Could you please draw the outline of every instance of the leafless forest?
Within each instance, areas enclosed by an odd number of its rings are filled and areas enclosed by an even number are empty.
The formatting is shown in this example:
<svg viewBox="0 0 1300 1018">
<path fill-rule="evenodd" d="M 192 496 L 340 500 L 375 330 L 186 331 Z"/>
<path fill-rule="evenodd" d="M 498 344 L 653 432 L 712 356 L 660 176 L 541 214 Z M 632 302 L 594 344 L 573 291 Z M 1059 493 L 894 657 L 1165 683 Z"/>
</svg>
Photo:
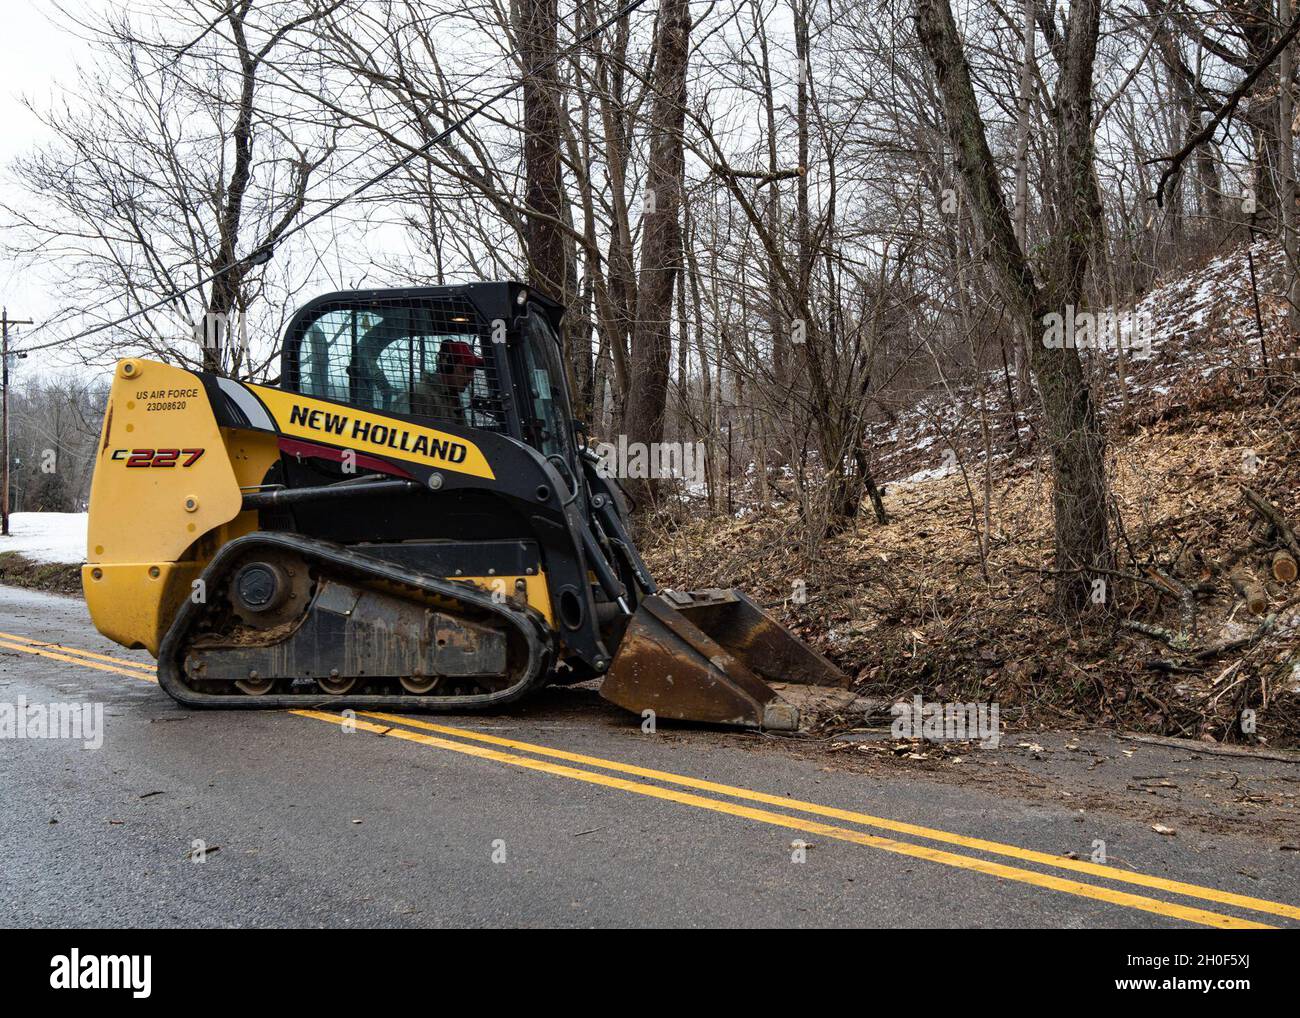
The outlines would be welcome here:
<svg viewBox="0 0 1300 1018">
<path fill-rule="evenodd" d="M 97 426 L 95 371 L 129 351 L 258 380 L 275 380 L 279 329 L 298 303 L 329 289 L 521 277 L 569 307 L 564 339 L 578 415 L 599 439 L 701 444 L 704 467 L 698 479 L 631 480 L 647 552 L 666 583 L 745 585 L 858 677 L 863 695 L 935 690 L 953 700 L 997 697 L 1031 724 L 1088 718 L 1185 738 L 1287 742 L 1300 737 L 1297 414 L 1296 17 L 1290 0 L 1023 0 L 737 0 L 645 2 L 593 34 L 622 7 L 616 2 L 385 0 L 148 0 L 98 21 L 59 16 L 97 55 L 39 115 L 54 137 L 7 169 L 27 198 L 0 210 L 6 252 L 54 274 L 63 314 L 20 333 L 13 424 L 21 508 L 75 509 L 84 494 Z M 232 332 L 202 346 L 188 332 L 205 313 L 248 320 L 246 346 Z M 51 480 L 39 458 L 50 447 L 69 465 Z"/>
</svg>

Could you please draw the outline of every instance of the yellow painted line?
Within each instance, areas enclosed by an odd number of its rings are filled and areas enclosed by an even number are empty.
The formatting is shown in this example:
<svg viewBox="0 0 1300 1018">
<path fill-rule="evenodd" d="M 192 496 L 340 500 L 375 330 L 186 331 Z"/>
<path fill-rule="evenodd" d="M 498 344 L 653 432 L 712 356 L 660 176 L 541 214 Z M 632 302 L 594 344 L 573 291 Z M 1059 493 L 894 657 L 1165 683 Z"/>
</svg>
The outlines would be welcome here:
<svg viewBox="0 0 1300 1018">
<path fill-rule="evenodd" d="M 567 767 L 395 728 L 382 728 L 364 721 L 306 710 L 293 710 L 288 713 L 342 725 L 351 724 L 375 733 L 641 794 L 881 849 L 1198 923 L 1219 928 L 1274 928 L 1264 924 L 1083 883 L 842 828 Z M 1295 917 L 1300 908 L 1141 874 L 1135 874 L 933 829 L 641 767 L 400 716 L 366 712 L 370 716 L 602 767 L 826 816 L 830 816 L 1038 862 L 1245 907 Z M 41 648 L 60 645 L 26 646 L 0 639 L 0 647 L 154 682 L 156 677 Z M 95 654 L 106 661 L 122 660 Z"/>
<path fill-rule="evenodd" d="M 0 639 L 23 643 L 60 652 L 118 664 L 129 667 L 141 669 L 152 675 L 156 669 L 154 665 L 115 657 L 55 643 L 46 642 L 2 632 L 0 632 Z"/>
<path fill-rule="evenodd" d="M 852 843 L 1100 901 L 1216 928 L 1274 928 L 1261 923 L 1016 867 L 814 821 L 580 769 L 466 743 L 444 739 L 401 728 L 375 725 L 369 722 L 311 710 L 293 710 L 292 714 L 380 735 L 624 791 Z"/>
<path fill-rule="evenodd" d="M 842 820 L 976 850 L 1182 895 L 1300 920 L 1300 907 L 1287 904 L 1079 860 L 853 811 L 738 787 L 469 730 L 436 724 L 406 716 L 364 711 L 364 715 L 382 720 L 565 760 L 816 815 Z"/>
<path fill-rule="evenodd" d="M 30 654 L 127 676 L 152 682 L 156 682 L 155 678 L 139 671 L 131 671 L 118 667 L 100 663 L 95 661 L 41 649 L 37 647 L 23 645 L 0 640 L 0 647 L 19 651 Z"/>
</svg>

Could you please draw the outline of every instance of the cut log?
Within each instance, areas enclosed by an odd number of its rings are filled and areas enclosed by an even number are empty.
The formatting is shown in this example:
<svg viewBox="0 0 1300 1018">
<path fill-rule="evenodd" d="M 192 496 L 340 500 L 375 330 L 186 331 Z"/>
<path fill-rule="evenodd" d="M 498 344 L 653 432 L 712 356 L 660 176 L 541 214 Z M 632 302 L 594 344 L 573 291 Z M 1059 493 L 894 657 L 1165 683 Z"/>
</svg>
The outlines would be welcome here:
<svg viewBox="0 0 1300 1018">
<path fill-rule="evenodd" d="M 1244 600 L 1249 611 L 1254 615 L 1262 615 L 1268 608 L 1268 597 L 1263 587 L 1251 572 L 1239 566 L 1231 572 L 1229 579 L 1236 593 Z"/>
<path fill-rule="evenodd" d="M 1288 550 L 1280 549 L 1274 553 L 1271 566 L 1273 575 L 1279 582 L 1289 583 L 1295 581 L 1300 571 L 1297 566 L 1297 560 Z"/>
<path fill-rule="evenodd" d="M 1279 549 L 1272 555 L 1271 570 L 1275 579 L 1283 583 L 1290 583 L 1295 581 L 1300 573 L 1300 567 L 1295 556 L 1285 549 Z"/>
</svg>

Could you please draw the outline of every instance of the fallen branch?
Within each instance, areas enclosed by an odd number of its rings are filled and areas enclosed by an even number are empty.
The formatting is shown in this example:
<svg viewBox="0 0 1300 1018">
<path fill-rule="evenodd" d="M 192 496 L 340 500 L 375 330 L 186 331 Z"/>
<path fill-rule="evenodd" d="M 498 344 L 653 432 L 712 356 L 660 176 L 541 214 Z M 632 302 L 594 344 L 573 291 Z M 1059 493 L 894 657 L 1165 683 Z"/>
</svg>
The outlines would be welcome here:
<svg viewBox="0 0 1300 1018">
<path fill-rule="evenodd" d="M 1159 658 L 1155 658 L 1146 662 L 1144 667 L 1149 670 L 1175 674 L 1196 674 L 1204 669 L 1205 665 L 1192 665 L 1184 664 Z"/>
<path fill-rule="evenodd" d="M 1184 633 L 1175 633 L 1165 628 L 1133 620 L 1122 620 L 1121 625 L 1125 628 L 1160 640 L 1175 650 L 1187 652 L 1191 652 L 1191 648 Z"/>
<path fill-rule="evenodd" d="M 1202 648 L 1192 648 L 1177 634 L 1165 628 L 1132 620 L 1125 620 L 1120 624 L 1131 630 L 1163 641 L 1173 649 L 1182 652 L 1195 661 L 1206 661 L 1230 652 L 1250 648 L 1271 632 L 1278 620 L 1280 613 L 1293 603 L 1294 599 L 1277 612 L 1266 617 L 1255 631 L 1248 636 L 1212 644 Z M 1150 662 L 1147 667 L 1156 667 L 1154 662 Z"/>
<path fill-rule="evenodd" d="M 1192 752 L 1270 760 L 1292 763 L 1300 763 L 1300 752 L 1291 752 L 1280 750 L 1262 750 L 1244 746 L 1236 746 L 1163 736 L 1121 732 L 1116 734 L 1119 739 L 1179 749 Z"/>
<path fill-rule="evenodd" d="M 1265 498 L 1243 484 L 1241 488 L 1244 498 L 1262 518 L 1273 526 L 1282 542 L 1294 556 L 1300 557 L 1300 540 L 1281 511 Z"/>
</svg>

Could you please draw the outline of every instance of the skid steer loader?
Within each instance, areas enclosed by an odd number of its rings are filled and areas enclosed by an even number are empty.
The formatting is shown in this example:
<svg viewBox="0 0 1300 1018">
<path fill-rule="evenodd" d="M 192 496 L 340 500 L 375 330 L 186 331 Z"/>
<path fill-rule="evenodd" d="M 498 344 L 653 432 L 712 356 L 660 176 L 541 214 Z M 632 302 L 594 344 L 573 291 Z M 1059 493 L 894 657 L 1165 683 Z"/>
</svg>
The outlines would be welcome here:
<svg viewBox="0 0 1300 1018">
<path fill-rule="evenodd" d="M 626 498 L 589 449 L 583 424 L 572 419 L 559 340 L 560 306 L 520 284 L 502 282 L 431 288 L 338 292 L 315 299 L 295 314 L 284 335 L 279 387 L 259 386 L 137 358 L 117 362 L 92 482 L 84 586 L 93 621 L 106 637 L 155 655 L 162 689 L 186 706 L 223 708 L 280 708 L 311 705 L 457 711 L 504 706 L 545 682 L 570 683 L 602 677 L 601 695 L 629 710 L 673 719 L 788 730 L 798 726 L 798 709 L 768 682 L 845 687 L 845 676 L 735 590 L 658 591 L 629 534 Z"/>
</svg>

